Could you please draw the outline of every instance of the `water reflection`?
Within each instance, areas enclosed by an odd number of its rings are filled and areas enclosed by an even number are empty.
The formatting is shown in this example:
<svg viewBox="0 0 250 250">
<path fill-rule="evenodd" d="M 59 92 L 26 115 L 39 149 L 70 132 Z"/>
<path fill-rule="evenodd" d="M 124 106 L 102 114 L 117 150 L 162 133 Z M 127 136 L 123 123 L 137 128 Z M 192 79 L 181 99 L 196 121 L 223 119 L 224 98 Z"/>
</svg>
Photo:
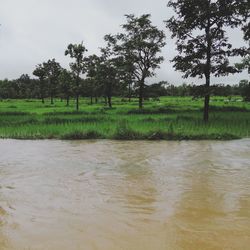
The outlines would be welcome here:
<svg viewBox="0 0 250 250">
<path fill-rule="evenodd" d="M 0 142 L 0 220 L 0 249 L 54 249 L 128 249 L 132 250 L 171 249 L 247 249 L 250 244 L 250 185 L 250 154 L 249 156 L 250 140 L 227 142 L 139 142 L 95 141 L 73 142 L 49 141 L 25 141 L 4 140 Z"/>
</svg>

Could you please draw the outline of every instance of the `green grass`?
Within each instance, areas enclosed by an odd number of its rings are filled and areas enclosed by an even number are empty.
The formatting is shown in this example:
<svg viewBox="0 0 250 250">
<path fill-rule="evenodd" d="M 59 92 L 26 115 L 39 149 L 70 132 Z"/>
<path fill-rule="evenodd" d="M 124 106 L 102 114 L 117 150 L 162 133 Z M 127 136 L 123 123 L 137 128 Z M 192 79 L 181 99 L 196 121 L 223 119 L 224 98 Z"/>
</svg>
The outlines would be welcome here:
<svg viewBox="0 0 250 250">
<path fill-rule="evenodd" d="M 80 111 L 76 113 L 73 100 L 68 108 L 63 101 L 56 100 L 54 105 L 50 105 L 48 100 L 43 104 L 38 100 L 4 100 L 0 102 L 0 138 L 29 139 L 107 139 L 130 140 L 204 140 L 208 139 L 219 140 L 225 140 L 249 137 L 250 131 L 250 103 L 243 102 L 238 96 L 229 100 L 223 97 L 212 97 L 211 104 L 210 120 L 206 125 L 202 120 L 202 109 L 203 103 L 202 99 L 194 100 L 189 97 L 162 97 L 160 102 L 146 101 L 143 111 L 138 109 L 138 101 L 135 99 L 130 102 L 122 102 L 120 98 L 114 98 L 113 103 L 113 109 L 108 109 L 102 102 L 92 105 L 89 104 L 89 99 L 81 99 L 80 104 Z"/>
</svg>

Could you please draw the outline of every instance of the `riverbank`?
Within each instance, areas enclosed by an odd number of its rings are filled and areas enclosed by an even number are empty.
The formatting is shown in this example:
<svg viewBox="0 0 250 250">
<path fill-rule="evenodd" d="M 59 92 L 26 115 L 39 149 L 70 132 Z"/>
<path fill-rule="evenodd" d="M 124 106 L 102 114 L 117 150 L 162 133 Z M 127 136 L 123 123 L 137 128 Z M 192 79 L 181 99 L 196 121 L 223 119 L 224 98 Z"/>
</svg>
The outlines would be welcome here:
<svg viewBox="0 0 250 250">
<path fill-rule="evenodd" d="M 74 104 L 73 100 L 68 108 L 63 101 L 56 100 L 54 105 L 50 105 L 48 100 L 43 104 L 38 100 L 7 100 L 0 102 L 0 138 L 23 139 L 103 139 L 130 140 L 205 140 L 209 139 L 216 140 L 228 140 L 249 137 L 250 131 L 250 104 L 242 102 L 239 98 L 236 97 L 229 100 L 223 97 L 213 97 L 211 103 L 210 121 L 206 124 L 202 121 L 202 99 L 194 100 L 188 97 L 164 97 L 159 101 L 146 101 L 145 106 L 143 110 L 138 110 L 136 98 L 130 102 L 115 97 L 112 109 L 106 108 L 102 102 L 90 106 L 89 99 L 82 99 L 79 113 L 74 111 Z"/>
</svg>

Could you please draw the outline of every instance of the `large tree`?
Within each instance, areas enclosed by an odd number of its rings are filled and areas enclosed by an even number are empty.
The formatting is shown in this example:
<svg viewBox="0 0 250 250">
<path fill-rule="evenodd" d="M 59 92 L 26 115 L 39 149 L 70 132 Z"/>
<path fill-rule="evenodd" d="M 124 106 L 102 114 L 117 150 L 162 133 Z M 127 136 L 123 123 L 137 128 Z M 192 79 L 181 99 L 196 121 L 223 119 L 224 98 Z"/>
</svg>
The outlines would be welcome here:
<svg viewBox="0 0 250 250">
<path fill-rule="evenodd" d="M 66 100 L 66 106 L 69 106 L 69 100 L 72 92 L 72 88 L 73 78 L 71 72 L 65 69 L 62 69 L 59 77 L 60 87 L 60 91 L 62 95 Z"/>
<path fill-rule="evenodd" d="M 46 85 L 45 87 L 46 81 L 46 71 L 43 65 L 42 64 L 38 64 L 33 72 L 33 75 L 39 78 L 39 89 L 40 95 L 42 102 L 43 104 L 44 102 L 45 95 L 45 91 Z"/>
<path fill-rule="evenodd" d="M 133 85 L 136 81 L 135 73 L 134 75 L 133 73 L 135 69 L 133 63 L 128 60 L 124 60 L 124 63 L 121 64 L 122 68 L 121 73 L 122 71 L 121 78 L 122 88 L 125 87 L 127 91 L 126 90 L 125 96 L 128 97 L 129 102 L 131 102 L 132 93 L 133 89 Z"/>
<path fill-rule="evenodd" d="M 155 26 L 152 25 L 149 14 L 145 14 L 137 18 L 135 15 L 126 15 L 127 23 L 123 24 L 122 27 L 125 33 L 121 33 L 114 36 L 106 36 L 106 40 L 113 45 L 113 49 L 118 55 L 122 56 L 125 62 L 127 62 L 125 69 L 130 71 L 130 75 L 131 79 L 136 79 L 136 82 L 139 89 L 139 108 L 143 108 L 143 101 L 145 84 L 145 80 L 149 77 L 154 76 L 155 69 L 159 68 L 160 63 L 165 59 L 158 54 L 162 51 L 161 50 L 165 45 L 165 36 L 164 32 L 160 30 Z"/>
<path fill-rule="evenodd" d="M 100 57 L 95 54 L 93 54 L 86 58 L 87 72 L 87 78 L 85 83 L 87 95 L 90 96 L 91 100 L 91 104 L 93 104 L 93 97 L 95 97 L 97 103 L 97 98 L 100 96 L 102 88 L 102 77 L 99 72 L 100 72 L 100 65 L 102 60 L 101 57 Z"/>
<path fill-rule="evenodd" d="M 119 84 L 121 75 L 120 74 L 119 68 L 120 57 L 115 56 L 109 44 L 106 47 L 101 49 L 101 56 L 91 55 L 87 60 L 88 68 L 87 75 L 92 83 L 92 89 L 98 92 L 102 89 L 102 94 L 104 95 L 106 102 L 111 109 L 112 105 L 112 97 L 116 88 Z"/>
<path fill-rule="evenodd" d="M 250 75 L 250 4 L 249 0 L 239 0 L 238 3 L 238 7 L 239 11 L 243 17 L 242 20 L 242 24 L 243 38 L 248 44 L 247 54 L 242 58 L 241 62 L 236 64 L 236 68 L 240 71 L 248 70 L 248 74 Z M 240 83 L 242 91 L 241 94 L 243 97 L 245 101 L 250 101 L 250 83 L 249 79 L 247 80 L 242 80 Z"/>
<path fill-rule="evenodd" d="M 106 47 L 101 49 L 101 54 L 98 72 L 99 78 L 102 77 L 103 90 L 104 94 L 107 99 L 108 105 L 111 109 L 112 105 L 112 96 L 114 95 L 114 91 L 118 86 L 121 82 L 121 67 L 120 67 L 123 63 L 123 58 L 120 56 L 118 56 L 114 53 L 112 45 L 108 42 Z"/>
<path fill-rule="evenodd" d="M 234 3 L 234 4 L 232 11 L 235 12 L 236 10 L 241 17 L 240 20 L 239 18 L 241 28 L 243 32 L 243 37 L 246 42 L 248 42 L 248 46 L 250 46 L 250 4 L 249 0 L 235 0 Z M 249 47 L 248 48 L 249 50 Z"/>
<path fill-rule="evenodd" d="M 239 7 L 238 7 L 243 18 L 242 19 L 242 24 L 243 38 L 248 44 L 247 52 L 243 59 L 242 59 L 241 63 L 236 64 L 236 66 L 239 70 L 243 71 L 242 70 L 246 69 L 248 70 L 248 74 L 250 74 L 250 2 L 246 0 L 240 0 L 242 1 L 238 1 L 238 3 Z"/>
<path fill-rule="evenodd" d="M 70 67 L 75 81 L 74 91 L 76 99 L 76 109 L 78 112 L 79 108 L 79 98 L 80 90 L 81 74 L 85 74 L 87 69 L 87 65 L 86 61 L 85 54 L 87 51 L 87 50 L 83 44 L 83 43 L 79 44 L 69 44 L 65 53 L 66 57 L 68 55 L 75 60 L 74 62 L 70 63 Z"/>
<path fill-rule="evenodd" d="M 242 21 L 246 19 L 242 13 L 242 6 L 247 2 L 243 0 L 219 0 L 215 1 L 211 0 L 170 0 L 168 6 L 173 8 L 175 15 L 165 22 L 172 33 L 172 38 L 175 38 L 177 47 L 178 54 L 173 60 L 175 69 L 184 72 L 184 78 L 191 77 L 205 77 L 204 98 L 204 121 L 207 122 L 209 118 L 210 84 L 211 75 L 218 77 L 238 72 L 235 66 L 231 66 L 229 63 L 229 57 L 232 56 L 239 55 L 243 56 L 246 52 L 245 48 L 232 49 L 232 45 L 229 43 L 226 31 L 226 27 L 236 27 L 242 24 Z"/>
<path fill-rule="evenodd" d="M 48 81 L 48 89 L 50 96 L 51 100 L 51 104 L 54 104 L 54 99 L 59 83 L 59 78 L 61 71 L 61 67 L 59 63 L 54 60 L 56 59 L 51 59 L 53 60 L 48 60 L 48 61 L 43 63 L 43 68 L 45 69 L 47 81 Z"/>
</svg>

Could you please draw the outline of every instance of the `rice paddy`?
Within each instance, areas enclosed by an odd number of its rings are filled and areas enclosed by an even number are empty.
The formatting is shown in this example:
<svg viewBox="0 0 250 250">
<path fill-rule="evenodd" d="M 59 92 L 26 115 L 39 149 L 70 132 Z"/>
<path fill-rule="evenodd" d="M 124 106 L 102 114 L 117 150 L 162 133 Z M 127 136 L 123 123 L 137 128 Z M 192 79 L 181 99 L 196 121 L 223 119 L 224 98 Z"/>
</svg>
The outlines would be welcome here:
<svg viewBox="0 0 250 250">
<path fill-rule="evenodd" d="M 97 104 L 90 105 L 90 100 L 87 98 L 82 98 L 80 102 L 80 111 L 76 113 L 74 100 L 71 100 L 70 106 L 66 107 L 65 102 L 60 100 L 56 100 L 54 105 L 50 105 L 49 100 L 42 104 L 40 100 L 2 100 L 0 103 L 0 138 L 27 139 L 104 139 L 131 140 L 205 140 L 209 139 L 216 140 L 225 140 L 249 137 L 250 131 L 250 103 L 243 102 L 240 97 L 235 97 L 228 99 L 224 97 L 213 97 L 211 101 L 210 115 L 210 119 L 208 123 L 203 123 L 202 116 L 203 99 L 198 99 L 194 100 L 190 97 L 162 97 L 159 102 L 151 100 L 145 101 L 144 109 L 138 110 L 138 100 L 134 99 L 130 102 L 121 98 L 114 98 L 113 103 L 113 108 L 110 109 L 105 106 L 103 100 L 99 99 Z"/>
</svg>

